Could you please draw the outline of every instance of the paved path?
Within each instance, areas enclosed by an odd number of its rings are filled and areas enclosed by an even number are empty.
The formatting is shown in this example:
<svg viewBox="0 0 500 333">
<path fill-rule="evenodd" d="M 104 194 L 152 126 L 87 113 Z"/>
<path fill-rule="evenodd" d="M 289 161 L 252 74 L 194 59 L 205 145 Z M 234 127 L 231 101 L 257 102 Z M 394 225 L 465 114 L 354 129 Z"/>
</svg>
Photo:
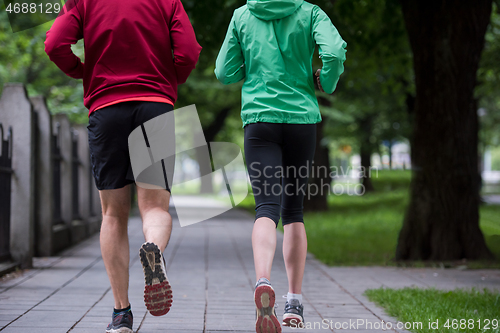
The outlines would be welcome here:
<svg viewBox="0 0 500 333">
<path fill-rule="evenodd" d="M 487 203 L 490 204 L 500 205 L 500 195 L 496 194 L 497 195 L 486 195 L 481 198 Z"/>
<path fill-rule="evenodd" d="M 143 275 L 137 253 L 143 239 L 140 220 L 136 217 L 131 218 L 129 227 L 131 258 L 130 298 L 134 315 L 134 330 L 141 333 L 152 332 L 206 333 L 211 332 L 254 332 L 254 314 L 253 295 L 254 275 L 250 236 L 253 223 L 252 217 L 241 211 L 233 210 L 213 220 L 182 228 L 175 221 L 171 242 L 165 254 L 169 279 L 173 287 L 173 307 L 167 315 L 162 317 L 152 317 L 146 310 L 142 300 Z M 100 256 L 98 235 L 97 235 L 62 253 L 60 257 L 40 258 L 35 261 L 35 268 L 16 278 L 0 284 L 0 332 L 7 333 L 26 332 L 49 333 L 70 332 L 74 333 L 93 332 L 103 332 L 110 319 L 113 300 L 103 263 Z M 413 286 L 447 288 L 476 286 L 500 289 L 500 270 L 461 271 L 457 270 L 384 268 L 376 267 L 327 267 L 309 256 L 304 280 L 305 316 L 307 322 L 317 325 L 308 332 L 385 332 L 381 330 L 365 330 L 364 324 L 355 330 L 349 323 L 361 320 L 370 322 L 395 321 L 363 296 L 363 292 L 368 288 Z M 272 275 L 273 285 L 279 297 L 287 292 L 286 277 L 281 249 L 282 238 L 280 234 Z M 319 328 L 322 319 L 345 326 L 349 329 L 336 329 L 334 324 L 329 324 L 330 328 Z M 281 318 L 284 301 L 280 297 L 278 314 Z M 297 329 L 285 328 L 283 332 L 295 332 Z M 389 332 L 404 332 L 397 328 Z"/>
</svg>

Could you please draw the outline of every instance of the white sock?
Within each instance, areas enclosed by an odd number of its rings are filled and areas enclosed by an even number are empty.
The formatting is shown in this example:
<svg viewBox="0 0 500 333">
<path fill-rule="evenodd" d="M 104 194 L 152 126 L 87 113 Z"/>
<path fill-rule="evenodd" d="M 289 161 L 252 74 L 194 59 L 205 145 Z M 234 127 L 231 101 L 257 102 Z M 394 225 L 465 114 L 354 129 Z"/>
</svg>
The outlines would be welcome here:
<svg viewBox="0 0 500 333">
<path fill-rule="evenodd" d="M 296 299 L 299 300 L 300 304 L 302 304 L 302 294 L 295 294 L 288 292 L 287 296 L 287 300 L 289 303 L 292 299 Z"/>
</svg>

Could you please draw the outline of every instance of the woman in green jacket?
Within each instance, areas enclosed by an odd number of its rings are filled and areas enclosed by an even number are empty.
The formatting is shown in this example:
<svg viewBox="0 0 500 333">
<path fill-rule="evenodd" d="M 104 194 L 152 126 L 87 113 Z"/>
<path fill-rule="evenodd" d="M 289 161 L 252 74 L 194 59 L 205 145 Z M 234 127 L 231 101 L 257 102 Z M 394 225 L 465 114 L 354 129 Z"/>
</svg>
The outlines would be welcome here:
<svg viewBox="0 0 500 333">
<path fill-rule="evenodd" d="M 317 6 L 301 0 L 249 0 L 247 4 L 235 10 L 216 63 L 215 75 L 224 85 L 244 80 L 242 91 L 242 117 L 245 134 L 245 156 L 256 203 L 256 217 L 252 238 L 257 283 L 254 294 L 257 311 L 256 332 L 282 332 L 274 310 L 275 294 L 270 282 L 271 267 L 276 247 L 276 230 L 280 217 L 284 228 L 283 251 L 289 287 L 283 320 L 284 325 L 300 327 L 304 320 L 301 290 L 307 251 L 307 242 L 303 219 L 303 201 L 308 179 L 308 171 L 314 155 L 316 138 L 316 123 L 322 121 L 315 92 L 312 64 L 314 50 L 318 44 L 323 66 L 316 74 L 320 90 L 332 94 L 344 69 L 346 43 L 341 37 L 326 14 Z"/>
</svg>

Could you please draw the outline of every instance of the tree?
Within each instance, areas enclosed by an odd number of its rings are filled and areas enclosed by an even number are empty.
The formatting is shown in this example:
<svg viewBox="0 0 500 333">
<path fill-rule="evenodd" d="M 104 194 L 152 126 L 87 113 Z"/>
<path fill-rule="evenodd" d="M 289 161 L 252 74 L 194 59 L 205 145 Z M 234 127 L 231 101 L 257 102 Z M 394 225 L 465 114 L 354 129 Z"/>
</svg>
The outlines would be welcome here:
<svg viewBox="0 0 500 333">
<path fill-rule="evenodd" d="M 328 210 L 328 202 L 327 198 L 330 193 L 330 186 L 332 181 L 329 157 L 329 148 L 324 139 L 325 136 L 324 131 L 325 123 L 327 122 L 327 118 L 323 113 L 322 118 L 322 122 L 318 123 L 316 129 L 316 145 L 315 154 L 313 158 L 313 172 L 310 173 L 309 181 L 308 192 L 304 199 L 304 210 L 309 211 L 323 211 Z M 331 106 L 331 102 L 327 99 L 323 98 L 318 98 L 319 105 L 327 106 Z M 309 191 L 314 188 L 314 193 Z"/>
<path fill-rule="evenodd" d="M 52 63 L 45 53 L 44 48 L 45 33 L 51 27 L 51 22 L 16 33 L 12 33 L 6 11 L 5 13 L 0 5 L 0 92 L 6 82 L 20 82 L 25 84 L 30 95 L 43 95 L 47 98 L 49 109 L 52 113 L 66 112 L 73 122 L 86 123 L 88 111 L 83 105 L 83 89 L 81 80 L 75 80 L 67 76 Z M 79 56 L 83 57 L 83 43 L 79 42 L 73 49 Z"/>
<path fill-rule="evenodd" d="M 485 245 L 484 238 L 479 228 L 478 124 L 477 109 L 473 94 L 476 83 L 476 74 L 492 7 L 492 0 L 461 1 L 441 0 L 401 0 L 403 14 L 414 58 L 416 93 L 414 112 L 414 129 L 412 139 L 412 162 L 413 176 L 410 192 L 410 201 L 399 238 L 395 259 L 412 260 L 442 260 L 491 258 L 492 254 Z"/>
<path fill-rule="evenodd" d="M 371 159 L 373 153 L 378 152 L 383 140 L 402 139 L 408 137 L 409 119 L 406 106 L 406 97 L 413 94 L 411 62 L 411 54 L 400 6 L 396 0 L 376 0 L 372 1 L 356 0 L 327 0 L 322 6 L 329 15 L 343 37 L 348 43 L 345 70 L 331 103 L 335 109 L 349 116 L 328 123 L 324 133 L 333 139 L 352 137 L 356 140 L 355 149 L 360 154 L 362 167 L 359 173 L 365 192 L 369 192 L 374 190 L 370 177 Z M 322 112 L 327 114 L 332 112 L 323 105 Z"/>
<path fill-rule="evenodd" d="M 479 112 L 480 120 L 480 158 L 482 161 L 482 155 L 489 146 L 500 146 L 500 44 L 500 0 L 493 7 L 494 9 L 489 27 L 486 36 L 485 48 L 481 57 L 480 67 L 478 71 L 478 86 L 476 89 L 475 96 L 478 101 L 481 108 Z"/>
</svg>

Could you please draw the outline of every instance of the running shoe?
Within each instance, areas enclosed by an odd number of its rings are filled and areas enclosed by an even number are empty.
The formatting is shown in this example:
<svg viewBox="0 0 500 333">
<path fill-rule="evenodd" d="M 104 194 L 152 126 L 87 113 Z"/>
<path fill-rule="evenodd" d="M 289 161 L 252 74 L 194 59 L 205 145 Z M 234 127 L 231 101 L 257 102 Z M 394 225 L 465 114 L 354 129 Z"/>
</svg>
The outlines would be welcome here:
<svg viewBox="0 0 500 333">
<path fill-rule="evenodd" d="M 106 333 L 133 333 L 133 316 L 131 310 L 119 312 L 117 313 L 113 312 L 112 320 L 110 324 L 107 326 Z"/>
<path fill-rule="evenodd" d="M 304 322 L 303 311 L 303 306 L 298 299 L 291 299 L 289 303 L 288 300 L 285 305 L 285 309 L 283 317 L 283 326 L 289 326 L 293 328 L 297 328 L 301 326 Z"/>
<path fill-rule="evenodd" d="M 277 318 L 275 310 L 275 293 L 270 283 L 267 279 L 260 279 L 256 286 L 254 293 L 254 297 L 256 308 L 256 333 L 281 333 L 282 331 L 281 326 Z"/>
<path fill-rule="evenodd" d="M 165 261 L 161 252 L 156 244 L 145 242 L 140 249 L 140 257 L 144 272 L 145 278 L 144 301 L 149 312 L 154 316 L 162 316 L 169 312 L 172 302 L 172 291 L 166 274 Z"/>
</svg>

